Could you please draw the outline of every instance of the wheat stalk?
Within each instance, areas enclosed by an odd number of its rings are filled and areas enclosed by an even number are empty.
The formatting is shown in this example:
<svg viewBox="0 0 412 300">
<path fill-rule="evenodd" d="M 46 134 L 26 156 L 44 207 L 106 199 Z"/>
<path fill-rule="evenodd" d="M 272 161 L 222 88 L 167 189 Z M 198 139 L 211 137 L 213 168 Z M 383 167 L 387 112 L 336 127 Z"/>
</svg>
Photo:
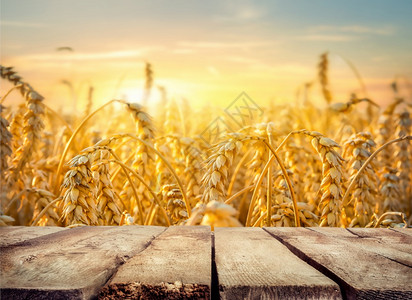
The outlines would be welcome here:
<svg viewBox="0 0 412 300">
<path fill-rule="evenodd" d="M 59 220 L 59 216 L 57 212 L 57 208 L 50 205 L 56 197 L 52 193 L 47 190 L 43 189 L 34 188 L 29 190 L 30 195 L 34 195 L 36 197 L 35 202 L 36 203 L 33 216 L 35 216 L 31 222 L 32 226 L 35 224 L 39 224 L 39 226 L 45 226 L 49 224 L 49 219 L 53 220 L 53 225 L 60 225 Z"/>
<path fill-rule="evenodd" d="M 182 146 L 182 154 L 184 157 L 185 167 L 184 172 L 188 196 L 191 205 L 193 208 L 200 199 L 203 192 L 203 188 L 200 184 L 202 176 L 201 171 L 201 166 L 202 160 L 201 151 L 196 145 L 196 141 L 189 138 L 185 138 L 181 140 Z"/>
<path fill-rule="evenodd" d="M 377 228 L 381 223 L 385 226 L 389 225 L 393 223 L 393 222 L 394 221 L 389 219 L 386 223 L 384 219 L 384 218 L 390 215 L 394 216 L 398 216 L 402 218 L 403 226 L 401 226 L 407 228 L 407 223 L 405 219 L 405 214 L 400 212 L 387 212 L 383 214 L 377 219 L 375 226 L 374 224 L 374 228 Z"/>
<path fill-rule="evenodd" d="M 145 83 L 144 87 L 143 104 L 146 106 L 149 99 L 153 83 L 153 74 L 152 67 L 150 63 L 146 63 L 145 66 Z"/>
<path fill-rule="evenodd" d="M 0 178 L 3 182 L 4 178 L 4 170 L 8 170 L 8 158 L 12 153 L 11 143 L 12 135 L 8 129 L 9 123 L 4 117 L 3 119 L 3 111 L 5 107 L 2 105 L 0 105 L 0 152 L 1 157 L 0 168 Z"/>
<path fill-rule="evenodd" d="M 276 154 L 269 158 L 259 177 L 256 182 L 252 197 L 250 202 L 248 211 L 247 215 L 246 226 L 250 226 L 251 222 L 252 214 L 257 196 L 257 187 L 259 187 L 264 177 L 268 173 L 266 173 L 270 165 L 275 159 L 276 159 L 280 165 L 281 163 L 279 158 Z M 283 140 L 275 150 L 269 144 L 268 146 L 272 153 L 274 154 L 282 148 L 290 138 L 290 137 L 295 134 L 303 133 L 307 130 L 297 130 L 289 133 Z M 295 220 L 298 227 L 300 226 L 299 222 L 300 223 L 296 212 L 295 216 Z M 288 177 L 287 172 L 283 166 L 282 171 L 285 177 Z M 291 184 L 287 186 L 289 186 L 291 194 L 295 195 L 294 194 Z M 294 203 L 294 207 L 297 208 L 296 200 Z M 295 210 L 297 213 L 297 209 Z M 289 182 L 290 184 L 290 179 Z"/>
<path fill-rule="evenodd" d="M 115 158 L 114 162 L 120 165 L 123 169 L 126 175 L 127 176 L 128 176 L 128 172 L 130 173 L 140 181 L 143 185 L 149 191 L 157 205 L 159 206 L 168 226 L 172 225 L 171 224 L 169 217 L 166 213 L 164 209 L 162 208 L 161 204 L 154 191 L 151 189 L 149 185 L 145 183 L 144 179 L 131 168 L 122 163 L 118 157 L 111 151 L 112 154 Z M 130 182 L 131 181 L 130 177 L 128 177 Z M 143 220 L 143 218 L 140 219 Z"/>
<path fill-rule="evenodd" d="M 321 196 L 320 202 L 319 202 L 321 214 L 319 226 L 328 226 L 335 227 L 341 225 L 340 215 L 342 191 L 342 164 L 344 159 L 333 149 L 340 146 L 336 142 L 315 131 L 308 131 L 304 133 L 312 138 L 312 145 L 318 153 L 322 161 L 323 167 L 322 171 L 323 177 L 320 188 Z"/>
<path fill-rule="evenodd" d="M 401 198 L 400 187 L 399 188 L 400 179 L 397 175 L 397 170 L 389 167 L 385 167 L 382 177 L 381 183 L 379 189 L 380 194 L 382 197 L 382 203 L 383 203 L 382 207 L 383 211 L 400 211 L 402 207 L 401 202 L 398 200 Z"/>
<path fill-rule="evenodd" d="M 202 183 L 205 188 L 202 199 L 205 204 L 213 200 L 217 201 L 224 202 L 226 197 L 225 185 L 227 182 L 229 169 L 233 161 L 234 156 L 240 151 L 243 146 L 243 141 L 244 136 L 240 134 L 230 134 L 229 139 L 214 146 L 211 150 L 213 152 L 209 158 L 205 161 L 206 171 L 202 179 Z"/>
<path fill-rule="evenodd" d="M 91 168 L 93 157 L 93 153 L 89 153 L 86 155 L 81 154 L 74 157 L 74 158 L 68 162 L 70 169 L 65 175 L 62 186 L 64 193 L 63 200 L 62 215 L 61 219 L 68 225 L 82 224 L 89 225 L 98 225 L 98 217 L 96 207 L 96 184 L 92 176 Z"/>
<path fill-rule="evenodd" d="M 99 214 L 99 223 L 102 225 L 116 225 L 120 224 L 122 213 L 121 209 L 117 203 L 115 199 L 115 191 L 112 184 L 110 177 L 110 173 L 108 160 L 110 156 L 110 151 L 106 150 L 102 150 L 95 153 L 94 163 L 91 169 L 93 172 L 94 178 L 96 182 L 97 188 L 97 210 Z"/>
<path fill-rule="evenodd" d="M 172 184 L 170 185 L 166 185 L 162 186 L 161 191 L 162 199 L 165 204 L 174 224 L 178 225 L 184 222 L 188 217 L 187 212 L 185 208 L 185 203 L 183 199 L 182 194 L 180 190 L 176 184 Z"/>
<path fill-rule="evenodd" d="M 141 105 L 134 103 L 127 103 L 127 108 L 135 122 L 138 139 L 146 142 L 144 143 L 139 143 L 135 152 L 135 157 L 132 164 L 137 173 L 141 174 L 145 181 L 150 182 L 153 172 L 153 166 L 155 159 L 150 148 L 145 144 L 149 144 L 153 149 L 154 130 L 150 116 L 144 111 Z M 138 213 L 142 214 L 141 210 L 143 210 L 145 205 L 148 206 L 150 202 L 150 196 L 144 188 L 138 181 L 137 186 L 139 192 L 135 201 L 132 205 L 132 207 L 138 207 Z M 123 199 L 127 198 L 130 193 L 130 189 L 128 181 L 123 188 L 123 190 L 120 195 Z M 134 216 L 138 215 L 137 214 L 136 210 L 134 210 Z"/>
<path fill-rule="evenodd" d="M 324 53 L 320 56 L 320 61 L 318 65 L 318 77 L 321 84 L 322 92 L 325 99 L 329 105 L 332 101 L 332 96 L 329 87 L 328 71 L 329 63 L 328 56 L 328 52 Z"/>
<path fill-rule="evenodd" d="M 66 144 L 62 154 L 60 158 L 58 167 L 56 173 L 55 180 L 56 184 L 56 188 L 55 192 L 57 192 L 58 187 L 57 183 L 59 182 L 60 176 L 65 159 L 68 152 L 76 136 L 90 119 L 98 112 L 100 111 L 107 106 L 113 103 L 117 102 L 124 103 L 124 101 L 120 100 L 111 100 L 98 108 L 93 112 L 86 117 L 82 121 L 79 125 L 74 131 L 70 138 Z"/>
<path fill-rule="evenodd" d="M 255 198 L 253 202 L 253 210 L 252 219 L 250 220 L 251 224 L 256 224 L 257 219 L 261 219 L 262 214 L 269 215 L 267 214 L 268 208 L 268 202 L 270 202 L 270 197 L 271 189 L 269 188 L 269 184 L 272 184 L 272 168 L 269 166 L 264 177 L 261 180 L 260 184 L 256 186 L 254 192 Z M 269 148 L 263 143 L 254 143 L 255 152 L 251 160 L 247 165 L 251 172 L 250 176 L 251 176 L 254 184 L 258 180 L 267 161 L 271 158 Z M 268 124 L 264 123 L 256 124 L 256 128 L 253 132 L 255 136 L 260 138 L 261 140 L 268 139 L 268 129 L 267 131 Z"/>
<path fill-rule="evenodd" d="M 14 218 L 13 218 L 9 216 L 5 215 L 0 211 L 0 227 L 3 226 L 9 226 L 9 223 L 11 223 L 15 221 Z"/>
<path fill-rule="evenodd" d="M 24 127 L 23 125 L 24 140 L 22 146 L 16 152 L 16 156 L 12 159 L 17 162 L 13 168 L 13 175 L 11 180 L 15 181 L 25 165 L 30 159 L 33 152 L 35 152 L 41 139 L 41 133 L 44 127 L 42 119 L 44 112 L 43 97 L 30 88 L 25 91 L 26 104 L 27 110 L 23 117 Z"/>
<path fill-rule="evenodd" d="M 375 171 L 375 167 L 373 163 L 370 163 L 367 167 L 365 172 L 360 177 L 359 175 L 350 200 L 354 205 L 354 215 L 348 227 L 357 227 L 355 226 L 365 227 L 370 221 L 374 211 L 375 202 L 377 202 L 377 177 Z M 351 167 L 350 180 L 354 177 L 370 155 L 374 148 L 375 144 L 370 133 L 366 132 L 362 132 L 354 135 L 344 144 L 344 157 L 348 157 L 348 163 Z"/>
<path fill-rule="evenodd" d="M 412 214 L 412 190 L 411 185 L 412 181 L 411 177 L 412 169 L 411 154 L 410 143 L 407 139 L 397 144 L 397 148 L 395 152 L 396 161 L 395 159 L 396 166 L 400 180 L 401 198 L 403 205 L 402 210 L 407 211 L 410 217 Z M 412 126 L 412 121 L 410 115 L 408 111 L 405 111 L 399 114 L 396 129 L 396 136 L 401 137 L 406 136 L 411 134 Z"/>
<path fill-rule="evenodd" d="M 404 136 L 390 141 L 386 143 L 374 151 L 364 163 L 360 169 L 359 169 L 357 174 L 352 178 L 350 182 L 342 199 L 342 204 L 345 205 L 347 204 L 347 201 L 352 190 L 355 185 L 358 178 L 366 168 L 371 161 L 383 150 L 390 145 L 407 140 L 409 141 L 412 140 L 412 136 Z"/>
<path fill-rule="evenodd" d="M 202 221 L 200 224 L 201 225 L 211 226 L 212 232 L 214 229 L 214 227 L 242 227 L 242 224 L 234 217 L 237 215 L 237 211 L 232 207 L 226 204 L 216 201 L 212 201 L 207 204 Z"/>
</svg>

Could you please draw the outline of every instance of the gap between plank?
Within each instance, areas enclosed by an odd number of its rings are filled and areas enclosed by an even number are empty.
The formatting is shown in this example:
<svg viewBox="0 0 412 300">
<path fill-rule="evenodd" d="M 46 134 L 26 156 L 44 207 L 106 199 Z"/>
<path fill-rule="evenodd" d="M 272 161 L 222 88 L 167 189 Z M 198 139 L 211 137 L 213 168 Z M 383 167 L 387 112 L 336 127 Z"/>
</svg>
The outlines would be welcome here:
<svg viewBox="0 0 412 300">
<path fill-rule="evenodd" d="M 292 253 L 305 262 L 314 268 L 319 271 L 324 275 L 332 280 L 337 283 L 341 291 L 342 299 L 356 299 L 356 293 L 354 289 L 347 283 L 330 270 L 324 266 L 320 264 L 300 250 L 289 243 L 285 240 L 280 237 L 273 234 L 264 228 L 262 228 L 264 231 L 287 247 Z"/>
<path fill-rule="evenodd" d="M 151 245 L 153 241 L 162 235 L 167 229 L 168 228 L 164 228 L 164 230 L 160 233 L 156 235 L 153 235 L 151 239 L 147 241 L 147 242 L 142 250 L 131 256 L 118 257 L 118 259 L 111 275 L 109 276 L 108 277 L 106 281 L 101 285 L 93 299 L 97 299 L 101 291 L 110 281 L 117 273 L 120 266 L 126 263 L 127 261 L 140 254 L 144 251 Z"/>
<path fill-rule="evenodd" d="M 366 238 L 360 235 L 355 232 L 354 232 L 348 228 L 345 228 L 347 232 L 348 232 L 356 236 L 361 239 L 362 239 Z"/>
<path fill-rule="evenodd" d="M 211 232 L 211 245 L 212 249 L 211 254 L 212 254 L 211 261 L 211 268 L 212 272 L 211 277 L 211 299 L 220 299 L 219 286 L 219 282 L 218 278 L 217 267 L 215 259 L 216 255 L 215 250 L 215 237 L 214 232 Z"/>
<path fill-rule="evenodd" d="M 412 266 L 396 260 L 396 259 L 391 258 L 386 256 L 382 254 L 377 253 L 378 255 L 383 257 L 394 262 L 410 268 L 412 268 Z"/>
</svg>

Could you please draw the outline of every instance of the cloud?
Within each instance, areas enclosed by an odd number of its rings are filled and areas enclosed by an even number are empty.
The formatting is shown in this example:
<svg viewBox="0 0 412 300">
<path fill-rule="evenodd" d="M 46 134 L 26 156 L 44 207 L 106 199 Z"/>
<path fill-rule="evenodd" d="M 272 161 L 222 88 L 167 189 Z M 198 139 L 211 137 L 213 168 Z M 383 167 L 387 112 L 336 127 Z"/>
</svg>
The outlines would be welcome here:
<svg viewBox="0 0 412 300">
<path fill-rule="evenodd" d="M 234 42 L 236 43 L 228 42 L 218 42 L 200 41 L 196 42 L 188 41 L 180 41 L 182 42 L 178 42 L 178 45 L 183 47 L 200 48 L 218 49 L 221 48 L 251 48 L 262 47 L 275 44 L 272 42 Z"/>
<path fill-rule="evenodd" d="M 33 27 L 37 28 L 46 27 L 46 24 L 42 23 L 24 22 L 17 21 L 13 21 L 1 20 L 0 24 L 2 25 L 0 26 L 16 27 L 33 28 Z"/>
<path fill-rule="evenodd" d="M 362 38 L 366 35 L 390 35 L 396 32 L 395 27 L 386 25 L 379 27 L 370 27 L 358 25 L 332 26 L 334 25 L 320 25 L 308 28 L 306 35 L 296 37 L 294 38 L 298 40 L 330 42 L 345 42 L 358 40 Z"/>
<path fill-rule="evenodd" d="M 76 52 L 75 48 L 73 52 L 59 52 L 28 55 L 21 58 L 27 60 L 42 61 L 87 61 L 110 60 L 114 60 L 119 59 L 119 60 L 135 58 L 140 58 L 148 53 L 152 51 L 159 50 L 159 47 L 148 47 L 137 50 L 120 51 L 100 52 L 91 52 L 87 53 L 81 52 Z"/>
<path fill-rule="evenodd" d="M 119 59 L 127 58 L 138 57 L 142 56 L 142 52 L 138 50 L 134 50 L 130 51 L 116 51 L 112 52 L 92 53 L 67 53 L 61 54 L 63 53 L 53 54 L 41 54 L 37 55 L 27 56 L 27 58 L 34 60 L 75 60 L 79 61 L 88 60 L 88 61 L 93 60 Z"/>
<path fill-rule="evenodd" d="M 295 63 L 285 63 L 274 66 L 274 69 L 278 72 L 282 74 L 297 75 L 303 75 L 310 76 L 313 72 L 313 67 L 310 65 L 306 65 Z"/>
<path fill-rule="evenodd" d="M 252 65 L 256 64 L 260 64 L 261 63 L 259 60 L 252 58 L 241 56 L 230 55 L 232 56 L 226 56 L 225 60 L 232 62 L 246 64 Z"/>
<path fill-rule="evenodd" d="M 208 66 L 207 69 L 208 72 L 216 77 L 220 76 L 220 72 L 214 67 L 212 66 Z"/>
<path fill-rule="evenodd" d="M 194 49 L 184 48 L 178 48 L 172 51 L 174 52 L 172 53 L 177 54 L 190 54 L 195 53 Z"/>
<path fill-rule="evenodd" d="M 310 27 L 308 31 L 314 33 L 336 32 L 356 34 L 362 35 L 360 34 L 386 35 L 391 35 L 396 31 L 395 27 L 386 25 L 379 27 L 370 27 L 358 25 L 336 26 L 323 25 L 319 26 Z"/>
<path fill-rule="evenodd" d="M 344 42 L 357 40 L 360 39 L 356 36 L 350 35 L 345 35 L 325 34 L 308 34 L 310 35 L 299 36 L 294 39 L 300 40 L 313 41 L 318 41 L 337 42 Z"/>
<path fill-rule="evenodd" d="M 217 15 L 212 18 L 218 22 L 241 22 L 257 20 L 261 18 L 265 15 L 265 10 L 262 8 L 255 5 L 257 4 L 248 1 L 243 3 L 239 1 L 227 1 L 222 9 L 224 12 Z"/>
</svg>

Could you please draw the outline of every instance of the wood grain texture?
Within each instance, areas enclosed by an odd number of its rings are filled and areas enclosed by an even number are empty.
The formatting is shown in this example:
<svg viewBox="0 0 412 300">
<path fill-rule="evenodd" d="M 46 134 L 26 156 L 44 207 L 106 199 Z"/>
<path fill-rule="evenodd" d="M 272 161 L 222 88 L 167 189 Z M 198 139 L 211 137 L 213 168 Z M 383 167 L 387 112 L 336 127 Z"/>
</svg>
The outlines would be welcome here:
<svg viewBox="0 0 412 300">
<path fill-rule="evenodd" d="M 391 228 L 390 230 L 394 231 L 407 235 L 412 236 L 412 228 Z"/>
<path fill-rule="evenodd" d="M 412 267 L 412 238 L 390 230 L 382 228 L 372 229 L 374 228 L 350 228 L 346 229 L 342 228 L 335 228 L 335 230 L 330 230 L 318 227 L 319 228 L 306 228 L 309 230 L 314 231 L 327 236 L 351 243 L 362 249 L 375 252 L 375 253 L 386 257 L 408 266 Z"/>
<path fill-rule="evenodd" d="M 63 230 L 67 230 L 67 228 L 61 227 L 52 226 L 38 227 L 16 226 L 9 226 L 5 227 L 0 227 L 0 247 L 2 247 L 16 243 L 21 242 L 38 237 L 54 233 L 59 232 Z"/>
<path fill-rule="evenodd" d="M 291 249 L 300 257 L 332 278 L 336 279 L 345 290 L 345 294 L 348 298 L 371 299 L 412 299 L 412 268 L 408 265 L 410 261 L 410 255 L 406 253 L 387 247 L 376 240 L 354 235 L 353 239 L 342 232 L 341 235 L 331 236 L 327 229 L 324 234 L 322 228 L 315 229 L 297 228 L 264 228 L 280 240 Z M 400 257 L 406 261 L 397 261 Z"/>
<path fill-rule="evenodd" d="M 412 237 L 410 229 L 278 228 L 216 228 L 214 239 L 209 227 L 195 226 L 159 227 L 147 226 L 93 227 L 68 228 L 54 227 L 12 227 L 0 228 L 0 287 L 1 299 L 88 299 L 92 298 L 109 299 L 129 298 L 160 299 L 206 299 L 220 294 L 222 299 L 268 299 L 285 298 L 290 299 L 313 298 L 382 299 L 412 299 Z"/>
<path fill-rule="evenodd" d="M 260 228 L 215 228 L 215 238 L 216 264 L 219 283 L 220 295 L 222 299 L 304 299 L 308 298 L 315 299 L 340 299 L 341 295 L 337 284 L 298 258 L 283 245 Z"/>
<path fill-rule="evenodd" d="M 380 228 L 375 229 L 357 228 L 349 228 L 348 231 L 354 234 L 359 237 L 362 242 L 373 241 L 378 245 L 378 248 L 385 248 L 394 250 L 392 253 L 394 254 L 400 251 L 408 254 L 409 262 L 410 266 L 412 266 L 412 236 L 406 235 L 396 231 L 390 229 Z M 397 259 L 389 253 L 388 255 L 393 258 Z"/>
<path fill-rule="evenodd" d="M 96 294 L 99 289 L 104 285 L 119 265 L 146 248 L 153 238 L 166 229 L 161 227 L 126 226 L 118 227 L 85 227 L 64 230 L 57 233 L 46 235 L 0 248 L 0 261 L 2 273 L 0 284 L 2 298 L 8 299 L 25 299 L 27 295 L 46 298 L 88 299 Z"/>
<path fill-rule="evenodd" d="M 154 240 L 149 247 L 120 267 L 115 275 L 110 281 L 104 291 L 100 294 L 101 298 L 110 299 L 115 299 L 118 295 L 126 293 L 130 298 L 137 298 L 143 295 L 151 300 L 151 297 L 182 297 L 183 294 L 187 298 L 209 298 L 211 286 L 211 251 L 212 247 L 211 242 L 211 234 L 210 227 L 206 226 L 174 226 L 169 228 Z"/>
</svg>

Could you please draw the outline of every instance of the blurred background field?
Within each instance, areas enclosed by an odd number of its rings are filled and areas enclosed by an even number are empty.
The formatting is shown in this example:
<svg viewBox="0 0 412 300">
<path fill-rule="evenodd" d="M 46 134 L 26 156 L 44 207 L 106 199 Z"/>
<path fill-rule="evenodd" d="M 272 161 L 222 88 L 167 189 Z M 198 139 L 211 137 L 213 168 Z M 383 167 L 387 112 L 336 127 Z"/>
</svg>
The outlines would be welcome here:
<svg viewBox="0 0 412 300">
<path fill-rule="evenodd" d="M 1 179 L 2 223 L 16 225 L 51 225 L 66 226 L 143 224 L 147 225 L 286 226 L 400 227 L 410 223 L 412 206 L 410 149 L 412 86 L 412 28 L 409 14 L 412 4 L 406 0 L 393 3 L 385 1 L 273 1 L 175 2 L 173 7 L 166 1 L 82 1 L 66 2 L 46 1 L 1 1 L 1 87 L 2 104 Z M 374 158 L 373 152 L 378 149 L 383 150 Z"/>
</svg>

